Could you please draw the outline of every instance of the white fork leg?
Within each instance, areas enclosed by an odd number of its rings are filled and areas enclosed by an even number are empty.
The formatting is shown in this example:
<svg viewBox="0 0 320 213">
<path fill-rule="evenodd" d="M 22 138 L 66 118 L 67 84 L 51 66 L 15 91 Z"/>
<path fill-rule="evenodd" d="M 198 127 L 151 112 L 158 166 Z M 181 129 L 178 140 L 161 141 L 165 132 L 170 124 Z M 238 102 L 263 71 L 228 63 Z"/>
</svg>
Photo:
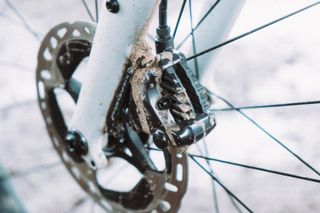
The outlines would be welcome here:
<svg viewBox="0 0 320 213">
<path fill-rule="evenodd" d="M 94 167 L 99 168 L 106 164 L 106 159 L 101 149 L 105 146 L 107 141 L 103 133 L 103 128 L 105 124 L 105 119 L 114 94 L 124 69 L 124 64 L 127 60 L 127 52 L 129 47 L 138 40 L 143 33 L 149 19 L 158 3 L 158 0 L 119 0 L 120 10 L 117 14 L 111 13 L 106 9 L 104 1 L 101 11 L 96 33 L 93 44 L 87 69 L 89 74 L 83 83 L 77 106 L 71 122 L 71 128 L 80 131 L 86 139 L 88 143 L 89 152 L 84 158 L 88 164 Z"/>
</svg>

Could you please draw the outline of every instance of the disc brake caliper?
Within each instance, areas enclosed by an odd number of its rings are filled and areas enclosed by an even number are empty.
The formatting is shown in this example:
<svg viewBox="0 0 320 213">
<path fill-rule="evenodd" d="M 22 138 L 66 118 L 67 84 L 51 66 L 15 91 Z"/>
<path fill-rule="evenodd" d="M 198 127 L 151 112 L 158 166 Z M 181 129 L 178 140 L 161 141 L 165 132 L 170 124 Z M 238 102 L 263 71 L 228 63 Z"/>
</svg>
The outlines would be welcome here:
<svg viewBox="0 0 320 213">
<path fill-rule="evenodd" d="M 133 101 L 136 108 L 137 116 L 140 122 L 136 122 L 136 127 L 146 133 L 153 135 L 154 142 L 159 148 L 163 148 L 169 145 L 183 147 L 190 145 L 198 141 L 207 135 L 216 125 L 213 114 L 208 111 L 209 104 L 205 89 L 194 76 L 192 72 L 188 67 L 186 59 L 184 55 L 174 51 L 172 52 L 164 52 L 158 55 L 156 59 L 148 61 L 138 68 L 134 69 L 134 73 L 131 80 Z"/>
</svg>

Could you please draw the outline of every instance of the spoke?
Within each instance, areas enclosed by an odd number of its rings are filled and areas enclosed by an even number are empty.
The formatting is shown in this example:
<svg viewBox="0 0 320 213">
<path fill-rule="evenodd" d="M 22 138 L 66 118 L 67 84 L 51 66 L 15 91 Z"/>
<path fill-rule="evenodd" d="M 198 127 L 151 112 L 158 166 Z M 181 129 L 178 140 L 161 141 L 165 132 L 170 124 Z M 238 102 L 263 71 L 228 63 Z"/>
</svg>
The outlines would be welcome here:
<svg viewBox="0 0 320 213">
<path fill-rule="evenodd" d="M 215 211 L 218 213 L 220 212 L 218 203 L 218 199 L 216 189 L 215 182 L 216 181 L 212 180 L 212 188 L 214 200 L 214 203 Z M 209 154 L 207 144 L 205 139 L 203 139 L 203 143 L 204 147 L 205 157 L 209 159 L 205 159 L 207 164 L 209 168 L 209 172 L 214 175 L 213 169 L 209 160 L 210 159 L 208 156 Z M 234 207 L 239 213 L 243 213 L 242 212 L 238 205 L 234 200 L 233 197 L 228 194 L 228 198 L 230 199 L 231 203 Z M 198 148 L 201 155 L 202 156 L 204 156 L 203 151 L 202 152 L 200 145 L 199 147 L 199 143 L 197 143 L 197 148 Z M 190 155 L 189 153 L 188 155 Z M 193 154 L 192 156 L 194 156 Z"/>
<path fill-rule="evenodd" d="M 213 190 L 212 188 L 214 198 L 215 208 L 216 212 L 218 213 L 220 212 L 219 208 L 218 197 L 215 184 L 213 180 L 212 182 L 212 186 Z M 205 155 L 207 158 L 209 154 L 207 144 L 205 139 L 203 139 L 203 143 Z M 207 165 L 209 166 L 210 172 L 211 174 L 215 174 L 213 172 L 213 169 L 211 163 L 210 164 L 209 160 L 206 160 Z M 231 200 L 233 200 L 232 197 Z"/>
<path fill-rule="evenodd" d="M 91 11 L 89 8 L 88 4 L 87 4 L 86 0 L 81 0 L 84 7 L 87 13 L 92 21 L 95 22 L 95 20 Z"/>
<path fill-rule="evenodd" d="M 30 99 L 31 100 L 27 100 L 11 104 L 8 105 L 0 109 L 0 114 L 3 114 L 4 115 L 11 111 L 12 111 L 19 108 L 28 106 L 36 104 L 37 102 L 36 100 Z"/>
<path fill-rule="evenodd" d="M 316 179 L 303 176 L 282 172 L 264 168 L 253 166 L 247 165 L 229 161 L 219 159 L 205 156 L 193 154 L 188 154 L 191 156 L 197 158 L 203 159 L 207 161 L 213 161 L 225 164 L 241 167 L 249 169 L 254 170 L 265 172 L 277 175 L 289 177 L 297 179 L 299 179 L 312 182 L 320 183 L 320 179 Z"/>
<path fill-rule="evenodd" d="M 79 199 L 75 201 L 73 205 L 69 208 L 70 209 L 65 212 L 69 213 L 72 213 L 77 212 L 78 209 L 85 203 L 89 200 L 89 196 L 87 194 L 86 196 Z"/>
<path fill-rule="evenodd" d="M 178 28 L 180 24 L 181 18 L 183 14 L 186 3 L 187 0 L 183 0 L 183 1 L 179 14 L 175 27 L 173 35 L 173 38 L 175 38 Z"/>
<path fill-rule="evenodd" d="M 243 212 L 240 208 L 238 203 L 236 203 L 235 199 L 229 195 L 229 197 L 228 195 L 230 202 L 231 200 L 231 203 L 235 208 L 238 212 L 239 213 L 243 213 Z"/>
<path fill-rule="evenodd" d="M 246 106 L 238 107 L 230 108 L 232 107 L 226 108 L 222 108 L 212 109 L 212 111 L 230 111 L 245 110 L 252 109 L 269 108 L 287 107 L 295 106 L 299 106 L 310 105 L 320 104 L 320 100 L 318 101 L 310 101 L 300 102 L 284 103 L 276 104 L 264 105 L 260 105 Z"/>
<path fill-rule="evenodd" d="M 242 213 L 242 211 L 239 207 L 238 204 L 237 204 L 232 196 L 228 194 L 230 196 L 228 196 L 232 204 L 239 213 Z M 162 152 L 162 150 L 155 148 L 148 147 L 147 149 L 150 149 L 148 150 L 153 151 Z M 196 157 L 198 156 L 194 155 L 196 156 L 189 154 L 188 154 L 191 158 L 193 156 Z"/>
<path fill-rule="evenodd" d="M 13 178 L 19 178 L 23 177 L 37 173 L 49 170 L 57 167 L 58 166 L 62 165 L 60 159 L 59 161 L 42 165 L 38 165 L 21 171 L 13 171 L 8 173 L 8 175 L 2 176 L 0 176 L 0 179 Z"/>
<path fill-rule="evenodd" d="M 146 150 L 153 151 L 162 152 L 162 150 L 157 148 L 154 148 L 149 146 L 145 148 L 148 149 Z"/>
<path fill-rule="evenodd" d="M 190 23 L 192 38 L 192 42 L 193 54 L 196 54 L 196 46 L 194 32 L 193 28 L 193 24 L 192 7 L 192 0 L 189 0 L 189 9 L 190 19 Z M 195 70 L 196 78 L 199 79 L 199 69 L 197 57 L 194 61 Z"/>
<path fill-rule="evenodd" d="M 40 40 L 40 38 L 38 34 L 36 32 L 30 25 L 24 17 L 18 10 L 13 3 L 9 0 L 5 0 L 5 1 L 7 5 L 15 14 L 20 20 L 24 25 L 27 31 L 31 34 L 38 40 Z"/>
<path fill-rule="evenodd" d="M 95 8 L 96 18 L 96 22 L 100 21 L 99 20 L 99 11 L 98 4 L 98 0 L 95 0 Z"/>
<path fill-rule="evenodd" d="M 275 142 L 279 144 L 281 146 L 297 159 L 307 167 L 320 176 L 320 175 L 319 171 L 318 171 L 303 159 L 282 142 L 270 133 L 264 128 L 260 125 L 254 120 L 246 114 L 240 110 L 235 109 L 236 111 L 244 117 L 255 126 L 268 136 Z M 226 103 L 229 107 L 234 108 L 234 107 L 229 101 L 222 97 L 217 95 L 210 91 L 208 91 L 210 94 L 216 97 Z"/>
<path fill-rule="evenodd" d="M 195 158 L 195 157 L 189 155 L 192 160 L 206 173 L 216 182 L 231 196 L 243 207 L 249 212 L 254 212 L 245 204 L 223 184 L 222 185 L 221 181 L 212 174 L 206 169 L 205 170 L 204 166 L 199 163 Z"/>
<path fill-rule="evenodd" d="M 314 3 L 301 9 L 291 13 L 287 15 L 270 22 L 266 24 L 256 28 L 252 30 L 237 36 L 226 41 L 210 48 L 194 55 L 186 59 L 189 60 L 199 57 L 214 50 L 222 47 L 228 44 L 238 40 L 251 34 L 261 30 L 272 25 L 276 23 L 284 20 L 290 17 L 300 13 L 317 5 L 320 4 L 320 1 L 318 1 Z"/>
<path fill-rule="evenodd" d="M 91 203 L 91 208 L 90 212 L 93 213 L 97 212 L 96 211 L 96 207 L 95 209 L 96 205 L 96 204 L 95 200 L 92 199 L 92 203 L 91 201 L 92 205 Z"/>
<path fill-rule="evenodd" d="M 6 67 L 7 66 L 8 66 L 19 69 L 19 71 L 26 71 L 28 72 L 33 71 L 33 68 L 29 67 L 19 63 L 11 61 L 1 60 L 0 58 L 0 66 Z"/>
<path fill-rule="evenodd" d="M 216 7 L 221 0 L 217 0 L 209 9 L 205 14 L 200 20 L 190 33 L 187 35 L 177 47 L 177 49 L 180 49 L 182 45 L 186 42 L 189 37 L 193 35 L 191 34 L 198 29 L 198 28 L 213 10 L 215 7 L 216 9 Z"/>
<path fill-rule="evenodd" d="M 218 213 L 220 212 L 216 188 L 214 180 L 211 181 L 212 186 L 213 202 L 215 210 L 216 213 Z M 206 158 L 207 156 L 208 158 L 208 152 L 207 145 L 204 139 L 203 142 L 205 155 L 202 151 L 199 143 L 196 144 L 196 146 L 199 151 L 199 153 L 203 156 L 204 154 Z M 206 160 L 206 163 L 209 168 L 209 172 L 212 174 L 214 174 L 212 166 L 209 160 Z"/>
</svg>

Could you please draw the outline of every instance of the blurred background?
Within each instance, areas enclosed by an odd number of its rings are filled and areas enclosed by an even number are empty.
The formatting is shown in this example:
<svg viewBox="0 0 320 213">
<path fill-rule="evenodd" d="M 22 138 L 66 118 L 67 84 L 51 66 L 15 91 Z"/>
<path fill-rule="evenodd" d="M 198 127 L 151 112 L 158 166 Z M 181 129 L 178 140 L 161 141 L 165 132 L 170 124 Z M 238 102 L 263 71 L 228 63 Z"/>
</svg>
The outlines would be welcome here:
<svg viewBox="0 0 320 213">
<path fill-rule="evenodd" d="M 7 171 L 15 190 L 28 212 L 102 212 L 100 208 L 83 192 L 61 163 L 51 144 L 37 104 L 35 82 L 35 71 L 37 64 L 37 52 L 43 37 L 55 25 L 65 21 L 72 22 L 76 20 L 90 20 L 81 0 L 41 0 L 20 1 L 16 0 L 2 0 L 0 4 L 0 21 L 1 25 L 0 44 L 0 162 Z M 219 52 L 209 67 L 210 71 L 205 83 L 215 92 L 229 101 L 235 106 L 248 106 L 320 100 L 320 62 L 319 58 L 320 42 L 319 22 L 320 18 L 320 5 L 224 47 Z M 226 160 L 319 179 L 317 175 L 291 155 L 281 146 L 237 112 L 231 111 L 216 111 L 218 125 L 206 140 L 209 147 L 209 156 Z M 212 161 L 212 167 L 217 177 L 255 212 L 320 212 L 320 187 L 319 183 L 295 179 L 223 164 Z M 316 169 L 320 169 L 320 106 L 315 104 L 288 107 L 244 110 L 244 112 L 279 140 L 284 143 Z M 247 0 L 229 36 L 231 38 L 308 5 L 315 1 L 281 0 Z M 213 212 L 214 201 L 211 178 L 190 160 L 190 175 L 188 192 L 182 203 L 181 212 Z M 220 212 L 238 212 L 223 189 L 215 184 L 218 203 Z M 216 100 L 216 108 L 228 107 L 222 101 Z M 94 1 L 88 1 L 89 8 L 94 12 Z"/>
</svg>

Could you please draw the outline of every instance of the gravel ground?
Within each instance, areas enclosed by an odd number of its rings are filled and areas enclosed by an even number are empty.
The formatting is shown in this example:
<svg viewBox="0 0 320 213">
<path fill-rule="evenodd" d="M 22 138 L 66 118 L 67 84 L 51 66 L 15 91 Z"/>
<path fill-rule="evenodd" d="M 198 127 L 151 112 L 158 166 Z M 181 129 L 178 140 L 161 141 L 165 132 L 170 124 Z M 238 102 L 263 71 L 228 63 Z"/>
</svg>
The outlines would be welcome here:
<svg viewBox="0 0 320 213">
<path fill-rule="evenodd" d="M 0 161 L 8 171 L 17 175 L 12 180 L 15 188 L 29 212 L 102 212 L 99 208 L 88 198 L 63 167 L 52 147 L 36 102 L 35 73 L 37 50 L 40 44 L 39 39 L 27 30 L 15 13 L 14 13 L 3 0 L 0 4 L 0 22 L 3 30 L 0 36 L 0 120 Z M 229 100 L 236 106 L 242 106 L 316 100 L 320 100 L 320 63 L 318 50 L 320 49 L 320 33 L 318 21 L 320 17 L 320 8 L 317 7 L 225 47 L 218 55 L 210 67 L 214 71 L 207 75 L 205 83 L 214 91 Z M 320 184 L 263 173 L 217 163 L 212 163 L 213 168 L 219 178 L 255 212 L 320 212 Z M 216 112 L 218 125 L 214 132 L 207 139 L 211 156 L 240 163 L 258 166 L 314 178 L 320 178 L 313 172 L 304 166 L 281 147 L 237 112 Z M 315 105 L 297 107 L 248 110 L 244 112 L 297 153 L 314 167 L 320 169 L 320 142 L 318 132 L 320 127 L 319 118 L 320 106 Z M 60 22 L 89 18 L 79 0 L 58 1 L 45 0 L 41 1 L 33 0 L 25 1 L 11 0 L 41 39 L 51 27 Z M 232 37 L 290 12 L 313 1 L 284 0 L 254 1 L 248 0 L 230 35 Z M 190 182 L 188 192 L 182 203 L 181 212 L 212 212 L 213 201 L 210 178 L 190 161 Z M 224 191 L 216 185 L 220 212 L 237 212 Z M 39 165 L 40 169 L 29 174 L 19 173 Z M 221 101 L 216 101 L 216 107 L 226 107 Z M 51 165 L 43 172 L 40 165 Z"/>
</svg>

